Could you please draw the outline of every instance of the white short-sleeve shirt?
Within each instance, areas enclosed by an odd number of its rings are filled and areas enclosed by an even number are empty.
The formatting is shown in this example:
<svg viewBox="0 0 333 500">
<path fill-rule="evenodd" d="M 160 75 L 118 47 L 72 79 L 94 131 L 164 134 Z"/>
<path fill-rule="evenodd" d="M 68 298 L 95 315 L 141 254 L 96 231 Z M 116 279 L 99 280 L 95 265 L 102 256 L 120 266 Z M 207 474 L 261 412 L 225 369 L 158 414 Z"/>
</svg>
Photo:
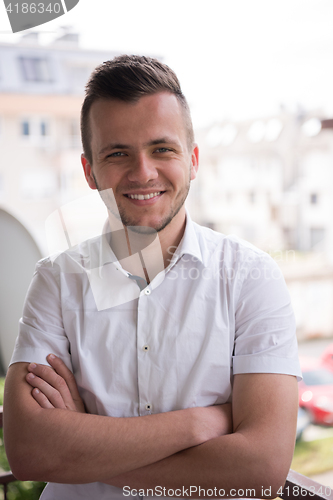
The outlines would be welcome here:
<svg viewBox="0 0 333 500">
<path fill-rule="evenodd" d="M 132 417 L 193 407 L 220 404 L 231 401 L 233 375 L 243 373 L 279 373 L 302 377 L 298 360 L 294 318 L 289 295 L 280 269 L 268 254 L 235 237 L 226 236 L 195 224 L 188 215 L 184 236 L 172 259 L 170 266 L 141 290 L 116 259 L 105 235 L 80 245 L 59 256 L 54 262 L 49 258 L 38 262 L 26 300 L 19 334 L 11 362 L 34 362 L 47 364 L 46 356 L 52 352 L 61 357 L 75 375 L 81 396 L 89 413 L 119 417 Z M 42 494 L 43 500 L 110 499 L 124 498 L 121 489 L 101 483 L 74 485 L 49 483 Z M 102 288 L 108 298 L 103 302 L 100 297 Z"/>
</svg>

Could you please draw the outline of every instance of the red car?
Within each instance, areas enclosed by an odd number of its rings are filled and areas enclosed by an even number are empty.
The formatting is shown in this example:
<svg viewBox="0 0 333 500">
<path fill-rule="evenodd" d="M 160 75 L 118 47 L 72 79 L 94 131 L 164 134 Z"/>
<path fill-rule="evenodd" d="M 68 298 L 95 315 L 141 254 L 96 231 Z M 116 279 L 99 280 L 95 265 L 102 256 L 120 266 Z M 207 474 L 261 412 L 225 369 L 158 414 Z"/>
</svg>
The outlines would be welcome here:
<svg viewBox="0 0 333 500">
<path fill-rule="evenodd" d="M 322 354 L 320 359 L 322 364 L 328 369 L 332 371 L 333 371 L 333 343 L 326 348 Z"/>
<path fill-rule="evenodd" d="M 333 425 L 333 372 L 324 367 L 321 363 L 315 360 L 307 363 L 301 363 L 303 379 L 299 384 L 299 406 L 305 410 L 309 415 L 311 422 L 315 424 L 326 425 Z"/>
</svg>

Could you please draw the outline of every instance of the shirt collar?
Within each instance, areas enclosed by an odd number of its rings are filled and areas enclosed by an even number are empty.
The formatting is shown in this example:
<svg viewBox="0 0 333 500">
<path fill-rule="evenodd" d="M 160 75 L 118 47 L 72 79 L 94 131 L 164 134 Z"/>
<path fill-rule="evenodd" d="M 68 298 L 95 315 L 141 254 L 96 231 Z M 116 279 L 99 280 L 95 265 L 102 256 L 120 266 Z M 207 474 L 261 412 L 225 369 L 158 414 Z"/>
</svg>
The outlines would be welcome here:
<svg viewBox="0 0 333 500">
<path fill-rule="evenodd" d="M 112 233 L 111 228 L 110 230 L 109 220 L 107 219 L 104 224 L 100 241 L 99 258 L 100 256 L 100 276 L 103 266 L 112 263 L 116 268 L 122 272 L 123 272 L 127 277 L 129 273 L 124 270 L 118 260 L 116 256 L 111 247 L 111 243 Z M 124 230 L 119 228 L 116 230 Z"/>
<path fill-rule="evenodd" d="M 186 224 L 184 233 L 183 237 L 173 255 L 170 265 L 174 265 L 182 256 L 186 255 L 190 255 L 195 258 L 202 263 L 204 263 L 203 255 L 202 254 L 196 231 L 195 230 L 195 225 L 191 218 L 187 209 L 186 210 Z"/>
<path fill-rule="evenodd" d="M 204 259 L 198 239 L 198 237 L 195 229 L 195 225 L 191 218 L 187 209 L 186 210 L 186 222 L 184 234 L 176 250 L 175 251 L 171 260 L 170 266 L 173 266 L 183 255 L 189 255 L 197 259 L 204 264 Z M 101 238 L 100 253 L 100 263 L 101 267 L 107 264 L 113 263 L 118 269 L 123 270 L 121 265 L 117 259 L 110 245 L 112 232 L 110 230 L 109 222 L 107 219 L 104 225 Z M 128 275 L 127 271 L 122 271 L 124 272 Z"/>
</svg>

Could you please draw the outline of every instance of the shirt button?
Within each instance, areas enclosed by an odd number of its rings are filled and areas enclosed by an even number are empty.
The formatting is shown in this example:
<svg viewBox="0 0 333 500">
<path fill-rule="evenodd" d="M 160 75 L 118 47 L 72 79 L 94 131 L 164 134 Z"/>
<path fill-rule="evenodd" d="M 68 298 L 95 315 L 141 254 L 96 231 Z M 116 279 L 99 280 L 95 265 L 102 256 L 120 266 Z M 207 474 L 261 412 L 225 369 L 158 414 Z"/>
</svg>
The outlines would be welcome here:
<svg viewBox="0 0 333 500">
<path fill-rule="evenodd" d="M 150 349 L 149 345 L 144 345 L 142 349 L 145 351 L 149 351 L 149 347 Z"/>
<path fill-rule="evenodd" d="M 151 290 L 147 288 L 148 289 L 145 289 L 144 293 L 146 294 L 144 295 L 148 295 L 147 296 L 151 294 Z"/>
<path fill-rule="evenodd" d="M 152 404 L 149 404 L 149 403 L 145 405 L 146 410 L 149 411 L 152 409 Z"/>
</svg>

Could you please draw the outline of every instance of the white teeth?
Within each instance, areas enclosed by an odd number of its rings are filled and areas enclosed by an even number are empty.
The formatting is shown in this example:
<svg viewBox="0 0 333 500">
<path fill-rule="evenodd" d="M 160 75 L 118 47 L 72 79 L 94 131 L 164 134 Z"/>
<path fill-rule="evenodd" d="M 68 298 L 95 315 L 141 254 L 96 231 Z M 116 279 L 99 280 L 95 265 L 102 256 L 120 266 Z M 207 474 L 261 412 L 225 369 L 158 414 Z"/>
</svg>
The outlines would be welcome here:
<svg viewBox="0 0 333 500">
<path fill-rule="evenodd" d="M 160 192 L 154 192 L 156 193 L 146 194 L 148 195 L 136 194 L 128 194 L 127 196 L 132 199 L 145 200 L 152 198 L 162 193 Z"/>
</svg>

